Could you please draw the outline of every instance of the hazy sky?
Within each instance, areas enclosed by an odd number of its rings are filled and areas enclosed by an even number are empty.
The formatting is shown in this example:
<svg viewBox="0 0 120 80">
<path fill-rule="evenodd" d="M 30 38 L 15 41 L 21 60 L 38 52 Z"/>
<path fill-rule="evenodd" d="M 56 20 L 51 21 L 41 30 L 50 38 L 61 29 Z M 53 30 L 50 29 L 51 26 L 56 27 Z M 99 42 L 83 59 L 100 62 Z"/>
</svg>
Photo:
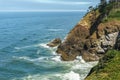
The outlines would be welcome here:
<svg viewBox="0 0 120 80">
<path fill-rule="evenodd" d="M 52 11 L 50 10 L 55 11 L 68 11 L 66 10 L 70 11 L 83 10 L 87 10 L 90 5 L 95 5 L 99 3 L 99 0 L 0 0 L 0 11 Z"/>
</svg>

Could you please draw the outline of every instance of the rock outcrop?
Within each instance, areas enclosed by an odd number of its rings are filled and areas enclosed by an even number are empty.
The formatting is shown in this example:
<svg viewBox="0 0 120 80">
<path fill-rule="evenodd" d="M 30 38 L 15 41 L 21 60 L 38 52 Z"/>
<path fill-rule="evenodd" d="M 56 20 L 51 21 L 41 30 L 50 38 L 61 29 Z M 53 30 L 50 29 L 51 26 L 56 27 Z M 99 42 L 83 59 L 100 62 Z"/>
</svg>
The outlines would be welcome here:
<svg viewBox="0 0 120 80">
<path fill-rule="evenodd" d="M 106 53 L 107 50 L 115 48 L 117 37 L 120 36 L 119 34 L 120 28 L 120 21 L 117 21 L 115 20 L 104 23 L 101 22 L 104 16 L 102 14 L 101 15 L 97 9 L 94 13 L 97 13 L 95 14 L 97 15 L 93 14 L 93 12 L 92 11 L 87 14 L 84 17 L 69 33 L 67 36 L 67 37 L 64 41 L 64 42 L 59 45 L 57 50 L 56 52 L 61 55 L 62 60 L 69 61 L 76 59 L 77 56 L 82 56 L 82 58 L 86 61 L 94 61 L 98 60 L 103 57 L 104 53 Z M 118 40 L 119 42 L 120 42 L 120 40 Z M 119 45 L 120 48 L 120 43 Z M 92 16 L 92 20 L 91 18 Z"/>
<path fill-rule="evenodd" d="M 46 45 L 50 47 L 55 47 L 59 45 L 60 43 L 61 45 L 61 39 L 59 38 L 57 38 L 55 39 L 49 43 Z"/>
</svg>

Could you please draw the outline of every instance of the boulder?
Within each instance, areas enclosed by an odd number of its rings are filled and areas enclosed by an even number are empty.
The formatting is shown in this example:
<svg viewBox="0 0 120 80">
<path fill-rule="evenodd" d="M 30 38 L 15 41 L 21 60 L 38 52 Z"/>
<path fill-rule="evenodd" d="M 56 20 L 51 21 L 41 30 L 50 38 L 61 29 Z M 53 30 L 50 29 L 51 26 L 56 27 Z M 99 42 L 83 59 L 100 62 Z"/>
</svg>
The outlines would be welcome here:
<svg viewBox="0 0 120 80">
<path fill-rule="evenodd" d="M 50 47 L 55 47 L 59 45 L 61 43 L 61 39 L 59 38 L 57 38 L 51 41 L 51 42 L 46 45 Z"/>
</svg>

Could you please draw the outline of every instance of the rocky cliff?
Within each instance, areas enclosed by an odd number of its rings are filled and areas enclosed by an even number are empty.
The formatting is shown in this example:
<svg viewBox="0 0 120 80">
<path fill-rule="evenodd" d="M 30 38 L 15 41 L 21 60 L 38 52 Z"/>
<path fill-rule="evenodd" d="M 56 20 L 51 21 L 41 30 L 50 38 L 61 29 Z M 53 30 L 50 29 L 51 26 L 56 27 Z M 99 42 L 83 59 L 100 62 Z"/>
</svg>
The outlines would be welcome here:
<svg viewBox="0 0 120 80">
<path fill-rule="evenodd" d="M 96 66 L 92 68 L 85 80 L 119 80 L 120 78 L 120 51 L 117 50 L 120 50 L 120 7 L 115 7 L 118 2 L 116 3 L 115 4 L 114 1 L 111 3 L 107 4 L 103 6 L 93 10 L 87 13 L 83 18 L 68 34 L 65 40 L 59 45 L 57 49 L 57 53 L 61 55 L 62 60 L 69 61 L 73 60 L 77 58 L 77 56 L 82 56 L 82 58 L 86 61 L 94 61 L 98 60 L 99 62 Z"/>
<path fill-rule="evenodd" d="M 118 18 L 116 18 L 120 15 L 120 11 L 119 10 L 113 11 L 114 10 L 109 11 L 109 15 L 106 17 L 103 13 L 102 14 L 98 8 L 87 13 L 83 18 L 68 34 L 65 40 L 58 46 L 57 53 L 62 55 L 61 56 L 62 60 L 69 61 L 76 59 L 77 56 L 82 56 L 82 58 L 86 61 L 94 61 L 98 60 L 103 57 L 103 55 L 110 49 L 114 49 L 116 45 L 118 49 L 119 44 L 115 42 L 119 41 L 118 40 L 120 28 L 120 19 Z M 118 16 L 113 16 L 113 14 L 118 14 Z"/>
</svg>

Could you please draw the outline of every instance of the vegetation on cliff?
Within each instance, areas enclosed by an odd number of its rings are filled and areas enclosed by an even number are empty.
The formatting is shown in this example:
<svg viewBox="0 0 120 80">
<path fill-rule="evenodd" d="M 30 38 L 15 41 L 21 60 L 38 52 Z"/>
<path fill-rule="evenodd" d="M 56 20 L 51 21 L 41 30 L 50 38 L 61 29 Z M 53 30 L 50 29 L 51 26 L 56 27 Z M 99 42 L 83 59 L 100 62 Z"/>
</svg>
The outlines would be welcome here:
<svg viewBox="0 0 120 80">
<path fill-rule="evenodd" d="M 120 51 L 112 50 L 111 50 L 107 52 L 103 58 L 99 60 L 99 62 L 96 66 L 92 68 L 89 74 L 85 80 L 119 80 L 120 78 Z"/>
<path fill-rule="evenodd" d="M 112 21 L 115 20 L 113 21 L 117 20 L 115 21 L 120 20 L 120 10 L 115 9 L 117 10 L 112 10 L 107 18 L 104 18 L 102 22 L 104 23 L 107 22 Z"/>
</svg>

